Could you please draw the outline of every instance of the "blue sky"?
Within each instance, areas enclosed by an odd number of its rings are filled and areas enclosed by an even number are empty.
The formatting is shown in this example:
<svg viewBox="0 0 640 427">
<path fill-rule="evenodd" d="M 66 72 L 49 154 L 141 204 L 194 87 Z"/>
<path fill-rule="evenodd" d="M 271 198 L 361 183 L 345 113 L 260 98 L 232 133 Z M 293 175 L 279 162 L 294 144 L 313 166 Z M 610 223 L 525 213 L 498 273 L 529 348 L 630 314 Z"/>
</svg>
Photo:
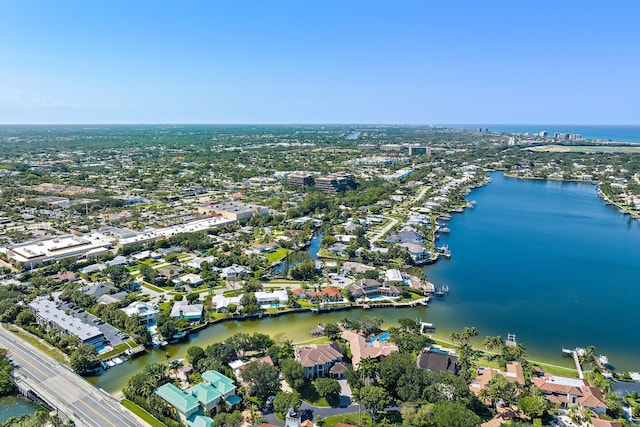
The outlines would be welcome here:
<svg viewBox="0 0 640 427">
<path fill-rule="evenodd" d="M 0 123 L 408 123 L 412 124 L 501 123 L 640 124 L 640 2 L 634 0 L 610 2 L 576 1 L 421 1 L 364 0 L 318 1 L 143 1 L 0 0 Z"/>
</svg>

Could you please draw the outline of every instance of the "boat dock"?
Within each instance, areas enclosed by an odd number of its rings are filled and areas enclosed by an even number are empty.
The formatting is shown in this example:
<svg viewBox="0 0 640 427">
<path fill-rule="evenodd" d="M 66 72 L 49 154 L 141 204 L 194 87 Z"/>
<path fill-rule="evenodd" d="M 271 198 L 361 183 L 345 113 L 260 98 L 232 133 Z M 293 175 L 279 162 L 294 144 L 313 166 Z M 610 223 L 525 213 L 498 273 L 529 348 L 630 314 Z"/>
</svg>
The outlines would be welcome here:
<svg viewBox="0 0 640 427">
<path fill-rule="evenodd" d="M 562 352 L 563 354 L 571 356 L 573 359 L 577 369 L 579 378 L 583 380 L 584 376 L 581 365 L 579 359 L 579 355 L 584 352 L 584 349 L 580 348 L 573 349 L 567 349 L 563 347 Z"/>
<path fill-rule="evenodd" d="M 434 332 L 435 330 L 435 328 L 432 323 L 429 323 L 420 321 L 420 333 L 423 334 L 429 332 Z"/>
</svg>

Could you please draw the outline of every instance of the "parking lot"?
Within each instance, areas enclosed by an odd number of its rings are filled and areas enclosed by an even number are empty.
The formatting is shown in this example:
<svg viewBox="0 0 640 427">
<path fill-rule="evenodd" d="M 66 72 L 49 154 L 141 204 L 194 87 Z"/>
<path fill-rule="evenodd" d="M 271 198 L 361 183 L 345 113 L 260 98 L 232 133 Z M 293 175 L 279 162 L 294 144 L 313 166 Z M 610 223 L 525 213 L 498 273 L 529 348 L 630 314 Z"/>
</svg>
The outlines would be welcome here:
<svg viewBox="0 0 640 427">
<path fill-rule="evenodd" d="M 129 336 L 114 327 L 106 323 L 99 318 L 88 312 L 69 303 L 65 303 L 60 306 L 61 309 L 86 323 L 96 327 L 103 333 L 107 344 L 113 347 L 129 340 Z"/>
</svg>

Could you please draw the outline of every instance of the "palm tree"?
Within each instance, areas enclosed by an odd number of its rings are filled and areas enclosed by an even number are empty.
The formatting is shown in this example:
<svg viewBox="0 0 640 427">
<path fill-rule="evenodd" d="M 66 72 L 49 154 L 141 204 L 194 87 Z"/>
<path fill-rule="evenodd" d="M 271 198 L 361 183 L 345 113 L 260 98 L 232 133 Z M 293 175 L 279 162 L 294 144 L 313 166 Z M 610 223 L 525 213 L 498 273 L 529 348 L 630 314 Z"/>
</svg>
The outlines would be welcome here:
<svg viewBox="0 0 640 427">
<path fill-rule="evenodd" d="M 483 402 L 485 404 L 489 404 L 493 407 L 493 403 L 491 394 L 487 388 L 483 388 L 479 391 L 478 396 L 479 400 Z"/>
<path fill-rule="evenodd" d="M 586 349 L 583 354 L 579 356 L 579 359 L 581 364 L 586 366 L 590 366 L 592 368 L 596 366 L 596 350 L 595 346 L 591 345 L 586 348 Z"/>
<path fill-rule="evenodd" d="M 495 352 L 497 350 L 501 351 L 505 344 L 504 339 L 500 336 L 487 336 L 482 342 L 482 344 L 487 350 L 491 352 Z"/>
<path fill-rule="evenodd" d="M 361 359 L 359 366 L 358 371 L 362 371 L 362 379 L 365 386 L 369 385 L 371 379 L 375 376 L 377 369 L 377 365 L 375 360 L 369 357 L 365 357 L 367 358 Z"/>
</svg>

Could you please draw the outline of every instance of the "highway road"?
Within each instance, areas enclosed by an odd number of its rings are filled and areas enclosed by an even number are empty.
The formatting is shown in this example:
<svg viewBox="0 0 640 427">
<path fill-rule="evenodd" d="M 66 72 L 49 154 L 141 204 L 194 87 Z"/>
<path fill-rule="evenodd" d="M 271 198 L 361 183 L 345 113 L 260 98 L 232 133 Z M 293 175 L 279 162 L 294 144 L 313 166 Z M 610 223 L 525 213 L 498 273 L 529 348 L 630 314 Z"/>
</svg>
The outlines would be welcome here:
<svg viewBox="0 0 640 427">
<path fill-rule="evenodd" d="M 9 349 L 9 357 L 16 366 L 14 373 L 16 380 L 25 383 L 42 399 L 56 408 L 62 413 L 74 421 L 77 426 L 100 427 L 147 426 L 144 422 L 136 417 L 111 396 L 100 390 L 59 362 L 20 339 L 0 326 L 0 346 Z"/>
</svg>

